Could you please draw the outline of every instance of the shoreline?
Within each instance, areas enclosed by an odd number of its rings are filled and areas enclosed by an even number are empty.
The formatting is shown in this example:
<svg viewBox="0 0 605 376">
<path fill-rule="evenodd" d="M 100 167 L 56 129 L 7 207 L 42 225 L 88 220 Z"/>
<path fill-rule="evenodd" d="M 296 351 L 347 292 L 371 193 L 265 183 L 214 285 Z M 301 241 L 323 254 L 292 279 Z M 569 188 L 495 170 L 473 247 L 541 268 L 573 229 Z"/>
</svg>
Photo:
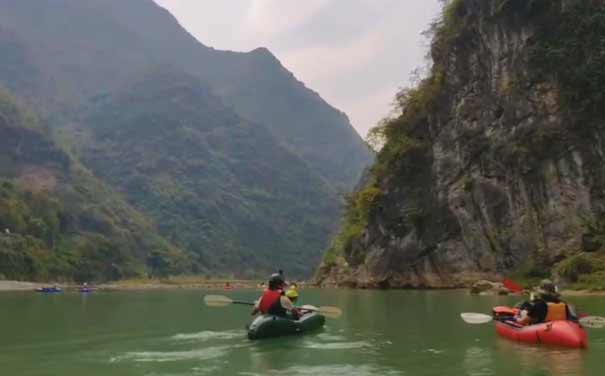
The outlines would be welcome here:
<svg viewBox="0 0 605 376">
<path fill-rule="evenodd" d="M 162 279 L 129 280 L 108 282 L 99 284 L 89 283 L 89 287 L 99 291 L 141 291 L 194 289 L 205 290 L 220 290 L 225 292 L 238 290 L 263 289 L 265 285 L 260 285 L 265 281 L 255 280 L 243 280 L 209 279 L 186 277 L 176 277 L 172 278 Z M 83 285 L 74 283 L 56 282 L 3 281 L 0 281 L 0 292 L 19 291 L 33 291 L 37 288 L 52 286 L 56 286 L 66 291 L 76 291 Z M 295 283 L 300 287 L 304 287 L 313 286 L 309 282 L 297 282 Z M 225 286 L 228 282 L 229 287 Z"/>
<path fill-rule="evenodd" d="M 186 278 L 179 278 L 177 277 L 173 279 L 143 280 L 128 280 L 97 284 L 90 284 L 91 287 L 99 291 L 143 291 L 166 290 L 220 290 L 225 292 L 239 290 L 263 289 L 260 285 L 263 281 L 249 280 L 238 280 Z M 66 291 L 77 291 L 81 286 L 80 284 L 68 283 L 48 283 L 17 281 L 0 281 L 0 292 L 33 291 L 37 288 L 56 285 Z M 560 295 L 569 297 L 584 296 L 605 296 L 605 291 L 577 290 L 563 290 Z M 468 289 L 456 288 L 443 288 L 439 289 L 388 289 L 392 290 L 433 291 L 450 290 L 463 291 Z M 313 287 L 326 289 L 308 282 L 296 282 L 299 287 Z M 327 287 L 330 289 L 344 289 L 341 287 Z M 224 287 L 228 281 L 230 288 Z"/>
<path fill-rule="evenodd" d="M 229 289 L 225 288 L 225 281 L 186 282 L 180 283 L 155 281 L 141 282 L 118 281 L 114 282 L 98 284 L 89 284 L 89 287 L 99 291 L 138 291 L 161 290 L 196 289 L 231 291 L 245 289 L 254 289 L 258 288 L 258 282 L 252 281 L 236 281 L 230 282 L 231 288 Z M 66 291 L 77 290 L 82 286 L 80 284 L 68 283 L 47 283 L 14 281 L 0 281 L 0 292 L 19 291 L 33 291 L 37 288 L 52 286 L 56 286 Z"/>
</svg>

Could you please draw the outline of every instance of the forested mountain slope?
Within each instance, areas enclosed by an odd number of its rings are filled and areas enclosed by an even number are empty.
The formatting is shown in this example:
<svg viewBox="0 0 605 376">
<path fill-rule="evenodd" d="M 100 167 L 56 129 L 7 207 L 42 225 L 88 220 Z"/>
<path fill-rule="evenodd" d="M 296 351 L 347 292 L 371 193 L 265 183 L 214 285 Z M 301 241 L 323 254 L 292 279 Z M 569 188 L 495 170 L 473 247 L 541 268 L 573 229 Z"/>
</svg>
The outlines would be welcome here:
<svg viewBox="0 0 605 376">
<path fill-rule="evenodd" d="M 114 279 L 151 274 L 159 275 L 194 271 L 195 262 L 186 254 L 157 235 L 154 224 L 126 203 L 114 192 L 71 157 L 50 138 L 48 132 L 31 112 L 25 109 L 4 89 L 0 90 L 0 275 L 7 278 L 93 280 Z"/>
<path fill-rule="evenodd" d="M 333 193 L 319 174 L 312 173 L 301 159 L 284 149 L 262 125 L 250 123 L 229 110 L 196 77 L 160 68 L 144 76 L 119 92 L 99 100 L 90 115 L 84 120 L 86 136 L 75 142 L 84 163 L 126 196 L 131 203 L 151 216 L 159 225 L 160 233 L 176 244 L 197 254 L 206 272 L 234 273 L 249 276 L 272 272 L 280 264 L 294 275 L 307 275 L 317 261 L 333 226 L 332 218 L 338 207 L 337 200 L 327 200 Z"/>
<path fill-rule="evenodd" d="M 187 255 L 184 269 L 212 273 L 261 274 L 281 267 L 300 277 L 310 275 L 337 224 L 340 211 L 340 194 L 351 189 L 372 157 L 361 138 L 356 134 L 345 115 L 328 104 L 286 70 L 268 50 L 260 48 L 248 53 L 219 51 L 205 46 L 189 35 L 167 11 L 148 0 L 0 0 L 0 83 L 12 91 L 44 118 L 55 138 L 100 181 L 109 184 L 158 231 Z M 147 255 L 150 250 L 144 247 L 138 251 Z"/>
</svg>

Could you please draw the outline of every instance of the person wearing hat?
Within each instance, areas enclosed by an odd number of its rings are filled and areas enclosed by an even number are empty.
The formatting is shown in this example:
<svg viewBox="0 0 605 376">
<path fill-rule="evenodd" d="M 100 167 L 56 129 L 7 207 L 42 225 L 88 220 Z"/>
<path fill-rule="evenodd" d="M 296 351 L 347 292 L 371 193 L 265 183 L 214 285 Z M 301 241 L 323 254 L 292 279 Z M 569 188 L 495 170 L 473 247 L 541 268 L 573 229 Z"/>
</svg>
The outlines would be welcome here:
<svg viewBox="0 0 605 376">
<path fill-rule="evenodd" d="M 295 284 L 294 284 L 290 286 L 290 287 L 286 292 L 286 296 L 292 302 L 295 306 L 299 295 Z"/>
<path fill-rule="evenodd" d="M 262 296 L 258 299 L 252 312 L 252 316 L 258 313 L 272 315 L 282 317 L 287 317 L 289 312 L 292 317 L 297 318 L 299 315 L 298 311 L 294 306 L 291 300 L 286 295 L 284 291 L 285 286 L 285 282 L 282 275 L 277 272 L 270 277 L 268 284 L 268 288 L 264 290 Z"/>
<path fill-rule="evenodd" d="M 573 315 L 569 306 L 564 302 L 560 300 L 560 295 L 557 291 L 556 287 L 552 281 L 545 279 L 540 284 L 537 293 L 537 297 L 532 297 L 529 303 L 524 304 L 517 322 L 527 325 L 558 320 L 576 320 L 575 315 Z"/>
</svg>

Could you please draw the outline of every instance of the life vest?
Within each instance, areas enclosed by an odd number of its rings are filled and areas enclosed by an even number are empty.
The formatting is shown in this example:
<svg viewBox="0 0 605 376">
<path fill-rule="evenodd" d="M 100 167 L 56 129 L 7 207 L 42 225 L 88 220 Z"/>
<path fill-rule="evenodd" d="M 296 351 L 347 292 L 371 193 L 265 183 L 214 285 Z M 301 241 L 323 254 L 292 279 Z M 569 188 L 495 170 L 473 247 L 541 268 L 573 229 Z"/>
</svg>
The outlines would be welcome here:
<svg viewBox="0 0 605 376">
<path fill-rule="evenodd" d="M 267 314 L 279 316 L 286 316 L 286 311 L 281 305 L 281 301 L 282 290 L 272 290 L 266 289 L 263 293 L 260 302 L 259 307 L 259 311 L 263 314 Z"/>
<path fill-rule="evenodd" d="M 565 303 L 555 303 L 549 302 L 547 304 L 548 308 L 546 317 L 544 321 L 547 322 L 558 320 L 567 320 L 567 311 Z"/>
</svg>

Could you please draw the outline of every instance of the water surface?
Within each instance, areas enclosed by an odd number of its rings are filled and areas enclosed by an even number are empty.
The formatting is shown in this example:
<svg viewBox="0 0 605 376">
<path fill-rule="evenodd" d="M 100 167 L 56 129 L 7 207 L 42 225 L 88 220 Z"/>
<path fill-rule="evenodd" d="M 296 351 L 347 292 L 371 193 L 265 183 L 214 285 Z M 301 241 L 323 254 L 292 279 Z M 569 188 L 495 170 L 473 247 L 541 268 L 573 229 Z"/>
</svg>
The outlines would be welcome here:
<svg viewBox="0 0 605 376">
<path fill-rule="evenodd" d="M 462 292 L 446 291 L 382 291 L 302 290 L 303 303 L 340 306 L 346 312 L 340 319 L 328 321 L 325 330 L 311 335 L 253 342 L 246 339 L 243 327 L 250 318 L 248 307 L 207 308 L 203 304 L 204 291 L 101 292 L 88 295 L 71 294 L 49 295 L 30 293 L 0 293 L 0 367 L 2 375 L 60 375 L 64 376 L 129 375 L 159 376 L 164 375 L 374 375 L 470 375 L 475 376 L 604 375 L 603 359 L 605 352 L 605 330 L 589 330 L 590 346 L 589 350 L 572 350 L 517 344 L 496 337 L 492 324 L 471 326 L 460 321 L 459 312 L 489 312 L 492 305 L 513 303 L 514 297 L 473 297 Z M 578 297 L 569 300 L 579 304 L 580 310 L 605 316 L 605 297 Z M 253 290 L 225 293 L 237 299 L 253 299 L 259 293 Z"/>
</svg>

